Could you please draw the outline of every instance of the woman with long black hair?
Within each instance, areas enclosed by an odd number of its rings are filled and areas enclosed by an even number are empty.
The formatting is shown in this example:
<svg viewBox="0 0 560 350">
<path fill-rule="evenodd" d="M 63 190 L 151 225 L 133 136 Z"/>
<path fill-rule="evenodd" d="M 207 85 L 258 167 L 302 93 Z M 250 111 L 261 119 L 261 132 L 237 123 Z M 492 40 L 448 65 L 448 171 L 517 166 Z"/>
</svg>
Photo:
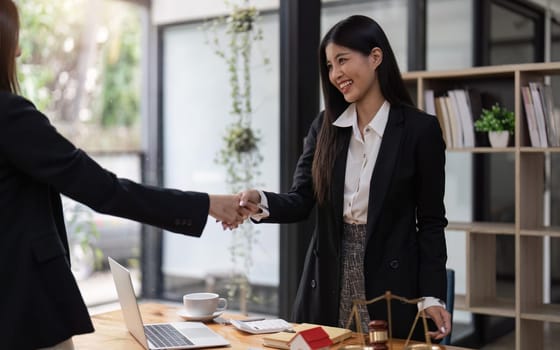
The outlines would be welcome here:
<svg viewBox="0 0 560 350">
<path fill-rule="evenodd" d="M 281 194 L 251 190 L 242 193 L 242 203 L 254 213 L 253 219 L 273 223 L 288 223 L 306 219 L 317 204 L 316 226 L 308 252 L 294 307 L 294 320 L 344 327 L 350 315 L 353 299 L 372 299 L 388 291 L 406 298 L 425 298 L 418 306 L 392 301 L 393 336 L 405 339 L 419 308 L 424 309 L 438 327 L 429 334 L 436 339 L 441 339 L 451 331 L 450 315 L 444 308 L 446 293 L 446 261 L 444 187 L 445 146 L 437 119 L 415 108 L 403 81 L 392 49 L 382 28 L 371 18 L 357 15 L 346 18 L 332 27 L 322 40 L 319 50 L 319 62 L 325 109 L 312 124 L 306 139 L 303 153 L 299 159 L 290 192 Z M 387 319 L 387 308 L 383 302 L 359 309 L 364 330 L 371 319 Z M 415 329 L 414 338 L 424 339 L 421 325 Z"/>
</svg>

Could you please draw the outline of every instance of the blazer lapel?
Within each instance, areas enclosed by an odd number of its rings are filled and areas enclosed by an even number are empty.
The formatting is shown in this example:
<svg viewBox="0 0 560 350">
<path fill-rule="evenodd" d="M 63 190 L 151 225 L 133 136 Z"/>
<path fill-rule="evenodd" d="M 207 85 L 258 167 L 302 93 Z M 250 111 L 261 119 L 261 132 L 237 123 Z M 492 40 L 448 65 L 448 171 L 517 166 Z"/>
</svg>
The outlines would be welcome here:
<svg viewBox="0 0 560 350">
<path fill-rule="evenodd" d="M 336 228 L 336 232 L 342 232 L 343 205 L 344 197 L 344 188 L 347 157 L 350 139 L 352 132 L 352 128 L 348 127 L 341 131 L 340 136 L 341 149 L 336 158 L 333 171 L 333 184 L 331 196 L 331 202 L 332 200 L 334 210 L 333 215 L 335 219 Z"/>
<path fill-rule="evenodd" d="M 366 243 L 371 238 L 382 208 L 384 199 L 388 189 L 396 162 L 400 146 L 403 131 L 404 121 L 403 113 L 401 108 L 391 107 L 389 114 L 388 122 L 385 130 L 371 180 L 368 207 L 367 232 L 367 238 Z"/>
</svg>

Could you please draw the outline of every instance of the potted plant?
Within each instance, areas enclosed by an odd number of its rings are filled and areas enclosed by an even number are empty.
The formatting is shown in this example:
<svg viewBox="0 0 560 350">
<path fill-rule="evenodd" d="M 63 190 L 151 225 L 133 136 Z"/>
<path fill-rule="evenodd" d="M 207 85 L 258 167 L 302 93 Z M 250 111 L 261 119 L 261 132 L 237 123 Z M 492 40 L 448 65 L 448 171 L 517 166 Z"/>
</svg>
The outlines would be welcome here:
<svg viewBox="0 0 560 350">
<path fill-rule="evenodd" d="M 231 92 L 230 99 L 232 121 L 224 128 L 223 145 L 215 160 L 226 168 L 226 180 L 232 193 L 236 193 L 246 189 L 258 186 L 259 167 L 263 159 L 258 147 L 260 139 L 260 133 L 252 124 L 253 112 L 251 86 L 251 53 L 255 44 L 263 39 L 262 30 L 259 26 L 259 11 L 250 4 L 250 0 L 240 0 L 238 5 L 232 1 L 224 0 L 231 10 L 225 17 L 221 17 L 206 23 L 204 27 L 213 37 L 206 42 L 213 47 L 216 54 L 223 59 L 228 71 Z M 247 314 L 247 303 L 251 296 L 251 287 L 249 279 L 249 273 L 253 263 L 252 258 L 252 251 L 258 232 L 251 223 L 246 222 L 233 231 L 230 247 L 230 254 L 233 271 L 232 277 L 228 287 L 228 293 L 230 298 L 238 297 L 240 312 Z M 268 65 L 268 58 L 264 57 L 264 65 Z"/>
<path fill-rule="evenodd" d="M 474 124 L 475 129 L 480 132 L 488 132 L 489 141 L 492 147 L 506 147 L 509 140 L 509 135 L 514 133 L 515 123 L 514 113 L 496 103 L 489 109 L 482 109 L 481 118 L 477 120 Z"/>
</svg>

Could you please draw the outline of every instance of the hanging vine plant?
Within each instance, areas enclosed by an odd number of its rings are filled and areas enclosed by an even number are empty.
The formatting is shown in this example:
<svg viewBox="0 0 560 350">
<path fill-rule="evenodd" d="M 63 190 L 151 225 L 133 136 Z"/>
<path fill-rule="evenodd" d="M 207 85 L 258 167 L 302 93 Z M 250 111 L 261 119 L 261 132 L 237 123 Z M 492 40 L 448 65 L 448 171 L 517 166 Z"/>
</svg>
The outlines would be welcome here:
<svg viewBox="0 0 560 350">
<path fill-rule="evenodd" d="M 260 174 L 259 168 L 262 162 L 263 158 L 259 150 L 260 132 L 252 127 L 253 110 L 251 100 L 251 54 L 255 44 L 263 40 L 262 30 L 259 26 L 259 11 L 247 0 L 242 0 L 239 5 L 229 1 L 225 1 L 226 5 L 231 9 L 228 15 L 209 22 L 205 25 L 206 33 L 212 34 L 208 41 L 218 56 L 222 58 L 227 65 L 231 95 L 231 111 L 232 121 L 226 126 L 223 138 L 223 145 L 215 160 L 226 168 L 226 181 L 232 193 L 236 193 L 249 188 L 253 188 L 258 186 L 257 180 Z M 248 276 L 253 263 L 251 254 L 258 232 L 252 224 L 246 222 L 232 232 L 232 242 L 230 246 L 230 253 L 231 261 L 235 271 L 228 288 L 230 298 L 239 298 L 241 312 L 247 313 L 247 300 L 252 298 Z M 268 59 L 264 57 L 264 65 L 268 64 Z M 225 27 L 225 35 L 222 34 Z"/>
</svg>

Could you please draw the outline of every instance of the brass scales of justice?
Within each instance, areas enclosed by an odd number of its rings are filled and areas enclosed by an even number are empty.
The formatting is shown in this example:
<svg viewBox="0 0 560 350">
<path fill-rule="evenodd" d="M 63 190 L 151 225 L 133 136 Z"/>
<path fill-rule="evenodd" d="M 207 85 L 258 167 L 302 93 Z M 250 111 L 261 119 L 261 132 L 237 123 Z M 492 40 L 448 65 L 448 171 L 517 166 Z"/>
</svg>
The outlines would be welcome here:
<svg viewBox="0 0 560 350">
<path fill-rule="evenodd" d="M 360 336 L 361 345 L 353 345 L 343 346 L 340 350 L 375 350 L 375 343 L 380 344 L 389 343 L 389 349 L 392 350 L 392 323 L 391 300 L 395 299 L 408 304 L 416 304 L 425 298 L 409 299 L 391 293 L 391 291 L 386 291 L 384 294 L 370 300 L 354 299 L 351 313 L 345 326 L 349 330 L 353 317 L 356 325 L 356 330 L 358 334 L 363 334 L 361 319 L 358 309 L 359 305 L 364 306 L 385 300 L 387 304 L 388 326 L 388 338 L 387 331 L 380 331 L 375 329 L 368 332 L 370 345 L 366 345 L 363 336 Z M 423 309 L 418 311 L 415 318 L 404 345 L 403 350 L 438 350 L 441 348 L 437 345 L 432 343 L 429 335 L 425 312 Z M 420 317 L 422 320 L 425 339 L 425 343 L 409 344 L 413 331 Z M 379 348 L 387 348 L 383 346 Z"/>
</svg>

